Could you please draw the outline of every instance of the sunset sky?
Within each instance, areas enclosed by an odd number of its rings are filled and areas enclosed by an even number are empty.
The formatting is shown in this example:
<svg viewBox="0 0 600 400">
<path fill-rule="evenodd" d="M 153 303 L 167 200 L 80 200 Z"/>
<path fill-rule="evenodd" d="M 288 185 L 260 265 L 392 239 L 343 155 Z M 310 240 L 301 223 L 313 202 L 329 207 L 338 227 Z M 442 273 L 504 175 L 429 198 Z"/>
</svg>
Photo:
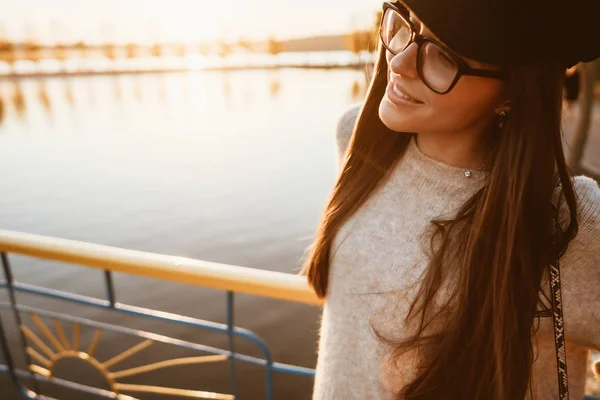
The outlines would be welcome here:
<svg viewBox="0 0 600 400">
<path fill-rule="evenodd" d="M 138 41 L 173 40 L 194 42 L 210 39 L 235 40 L 241 36 L 251 40 L 264 38 L 271 35 L 281 38 L 305 36 L 314 34 L 347 32 L 354 28 L 371 27 L 374 22 L 374 15 L 381 8 L 382 0 L 302 0 L 296 1 L 252 0 L 229 2 L 221 0 L 216 1 L 202 0 L 57 0 L 20 0 L 3 3 L 0 18 L 0 35 L 10 37 L 13 41 L 34 37 L 41 42 L 70 41 Z"/>
</svg>

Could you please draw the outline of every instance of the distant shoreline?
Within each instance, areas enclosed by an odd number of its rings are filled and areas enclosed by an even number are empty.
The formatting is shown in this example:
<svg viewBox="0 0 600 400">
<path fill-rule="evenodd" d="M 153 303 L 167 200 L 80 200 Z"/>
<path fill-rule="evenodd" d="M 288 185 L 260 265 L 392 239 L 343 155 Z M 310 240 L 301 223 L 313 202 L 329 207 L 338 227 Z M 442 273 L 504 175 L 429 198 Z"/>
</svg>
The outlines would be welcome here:
<svg viewBox="0 0 600 400">
<path fill-rule="evenodd" d="M 7 74 L 0 74 L 0 80 L 27 79 L 37 79 L 63 77 L 82 77 L 89 76 L 122 75 L 155 74 L 163 73 L 200 72 L 208 72 L 221 71 L 225 72 L 232 71 L 265 70 L 290 69 L 315 69 L 319 70 L 346 69 L 351 69 L 360 70 L 366 68 L 371 68 L 371 64 L 359 63 L 352 64 L 328 64 L 316 65 L 304 64 L 239 66 L 219 66 L 199 68 L 179 67 L 175 67 L 144 69 L 133 70 L 127 69 L 95 70 L 69 71 L 63 71 L 41 72 L 39 71 Z"/>
</svg>

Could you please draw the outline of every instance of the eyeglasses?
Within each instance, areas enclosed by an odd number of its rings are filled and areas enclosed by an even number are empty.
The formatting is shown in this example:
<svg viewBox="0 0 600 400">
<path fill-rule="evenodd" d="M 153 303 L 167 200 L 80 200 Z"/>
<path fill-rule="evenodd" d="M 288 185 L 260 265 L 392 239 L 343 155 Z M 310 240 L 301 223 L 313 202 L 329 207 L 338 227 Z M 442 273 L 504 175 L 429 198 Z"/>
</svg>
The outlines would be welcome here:
<svg viewBox="0 0 600 400">
<path fill-rule="evenodd" d="M 494 71 L 472 68 L 463 60 L 442 44 L 431 38 L 418 34 L 407 16 L 408 10 L 401 5 L 385 2 L 383 6 L 382 20 L 380 26 L 380 37 L 385 48 L 393 55 L 397 55 L 405 50 L 413 41 L 418 45 L 417 62 L 417 70 L 421 79 L 430 89 L 439 94 L 448 93 L 456 84 L 462 75 L 467 75 L 498 79 L 506 79 L 507 73 L 500 71 Z"/>
</svg>

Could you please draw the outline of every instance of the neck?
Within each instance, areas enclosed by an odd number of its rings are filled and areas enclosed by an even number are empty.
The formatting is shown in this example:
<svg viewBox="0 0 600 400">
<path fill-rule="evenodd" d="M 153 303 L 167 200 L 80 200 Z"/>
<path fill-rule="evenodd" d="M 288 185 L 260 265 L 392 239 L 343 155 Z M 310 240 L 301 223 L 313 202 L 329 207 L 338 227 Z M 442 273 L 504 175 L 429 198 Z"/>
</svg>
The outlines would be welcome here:
<svg viewBox="0 0 600 400">
<path fill-rule="evenodd" d="M 479 169 L 485 166 L 489 151 L 483 139 L 482 135 L 467 135 L 431 133 L 418 133 L 415 138 L 417 146 L 422 153 L 430 158 L 452 166 L 466 169 L 475 170 Z"/>
</svg>

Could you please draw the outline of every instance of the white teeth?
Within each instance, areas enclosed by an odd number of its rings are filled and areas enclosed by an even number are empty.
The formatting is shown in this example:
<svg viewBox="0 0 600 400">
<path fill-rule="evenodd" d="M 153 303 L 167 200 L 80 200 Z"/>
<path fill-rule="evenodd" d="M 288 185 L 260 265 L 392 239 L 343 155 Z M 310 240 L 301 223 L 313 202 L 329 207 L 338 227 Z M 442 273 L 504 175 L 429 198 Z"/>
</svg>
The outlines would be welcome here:
<svg viewBox="0 0 600 400">
<path fill-rule="evenodd" d="M 395 94 L 396 94 L 400 97 L 405 99 L 416 103 L 417 101 L 413 99 L 399 90 L 397 86 L 394 83 L 393 88 L 393 90 Z"/>
</svg>

